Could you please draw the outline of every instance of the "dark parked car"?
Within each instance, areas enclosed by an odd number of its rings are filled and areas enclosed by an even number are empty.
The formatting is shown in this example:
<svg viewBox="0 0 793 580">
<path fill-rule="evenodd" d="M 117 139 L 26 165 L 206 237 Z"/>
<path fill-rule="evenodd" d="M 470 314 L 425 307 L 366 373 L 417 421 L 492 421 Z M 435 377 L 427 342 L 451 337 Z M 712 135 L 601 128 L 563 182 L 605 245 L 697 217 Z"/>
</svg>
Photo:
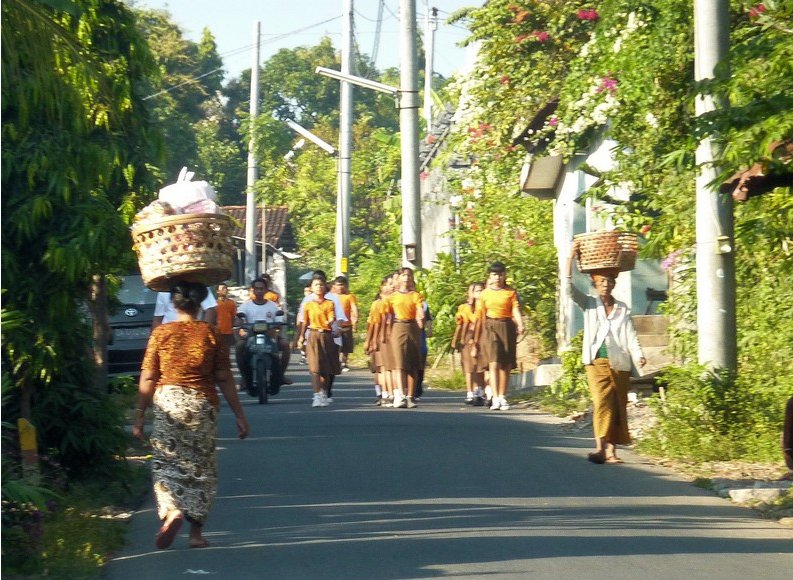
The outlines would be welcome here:
<svg viewBox="0 0 793 580">
<path fill-rule="evenodd" d="M 158 292 L 149 289 L 143 284 L 141 275 L 129 275 L 122 278 L 122 286 L 118 295 L 120 306 L 113 310 L 110 316 L 111 336 L 108 346 L 108 370 L 110 375 L 125 374 L 139 374 L 141 364 L 150 332 Z"/>
</svg>

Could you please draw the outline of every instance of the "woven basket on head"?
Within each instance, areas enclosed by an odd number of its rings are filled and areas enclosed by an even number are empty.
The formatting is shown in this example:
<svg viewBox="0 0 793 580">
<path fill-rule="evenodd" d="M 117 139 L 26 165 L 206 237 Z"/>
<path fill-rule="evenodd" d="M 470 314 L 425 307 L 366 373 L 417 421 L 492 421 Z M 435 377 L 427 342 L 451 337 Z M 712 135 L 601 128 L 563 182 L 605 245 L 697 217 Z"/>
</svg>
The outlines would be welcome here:
<svg viewBox="0 0 793 580">
<path fill-rule="evenodd" d="M 230 217 L 222 214 L 183 214 L 165 217 L 155 221 L 140 222 L 132 226 L 133 246 L 138 256 L 139 265 L 144 283 L 150 288 L 157 291 L 168 291 L 175 282 L 182 281 L 211 285 L 226 281 L 232 273 L 234 249 L 230 239 L 232 224 Z"/>
<path fill-rule="evenodd" d="M 574 239 L 579 242 L 578 268 L 580 272 L 587 273 L 604 269 L 617 269 L 622 272 L 632 270 L 635 266 L 637 255 L 638 243 L 636 234 L 618 231 L 601 231 L 597 232 L 575 235 Z"/>
</svg>

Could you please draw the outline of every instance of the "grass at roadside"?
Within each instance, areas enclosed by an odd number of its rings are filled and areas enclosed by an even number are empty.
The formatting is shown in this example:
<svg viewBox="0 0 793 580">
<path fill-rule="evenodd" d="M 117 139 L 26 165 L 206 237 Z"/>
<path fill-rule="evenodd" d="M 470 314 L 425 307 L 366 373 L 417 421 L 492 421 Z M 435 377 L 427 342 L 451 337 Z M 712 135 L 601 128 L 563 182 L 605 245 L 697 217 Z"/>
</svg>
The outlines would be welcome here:
<svg viewBox="0 0 793 580">
<path fill-rule="evenodd" d="M 4 525 L 2 572 L 4 578 L 41 578 L 46 577 L 80 579 L 98 578 L 104 565 L 112 553 L 122 547 L 129 517 L 149 487 L 149 475 L 145 466 L 137 464 L 125 469 L 123 481 L 70 483 L 66 490 L 59 491 L 57 498 L 48 502 L 47 509 L 34 514 L 34 518 L 25 518 L 20 525 Z"/>
</svg>

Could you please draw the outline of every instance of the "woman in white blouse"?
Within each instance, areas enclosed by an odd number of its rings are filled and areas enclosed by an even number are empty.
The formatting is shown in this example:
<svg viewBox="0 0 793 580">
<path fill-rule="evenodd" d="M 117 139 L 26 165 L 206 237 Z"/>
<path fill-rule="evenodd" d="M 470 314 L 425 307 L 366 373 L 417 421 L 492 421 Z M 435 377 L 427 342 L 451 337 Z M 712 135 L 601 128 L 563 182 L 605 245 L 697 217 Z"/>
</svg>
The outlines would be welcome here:
<svg viewBox="0 0 793 580">
<path fill-rule="evenodd" d="M 584 332 L 582 357 L 593 402 L 593 427 L 596 447 L 594 452 L 588 454 L 589 461 L 596 463 L 622 463 L 616 454 L 616 445 L 630 443 L 626 411 L 632 358 L 637 361 L 639 367 L 643 367 L 646 363 L 627 305 L 613 297 L 612 292 L 616 284 L 617 270 L 602 270 L 590 273 L 591 282 L 598 296 L 587 295 L 574 286 L 572 279 L 574 257 L 579 253 L 579 243 L 575 240 L 567 265 L 566 292 L 582 310 L 584 315 Z"/>
</svg>

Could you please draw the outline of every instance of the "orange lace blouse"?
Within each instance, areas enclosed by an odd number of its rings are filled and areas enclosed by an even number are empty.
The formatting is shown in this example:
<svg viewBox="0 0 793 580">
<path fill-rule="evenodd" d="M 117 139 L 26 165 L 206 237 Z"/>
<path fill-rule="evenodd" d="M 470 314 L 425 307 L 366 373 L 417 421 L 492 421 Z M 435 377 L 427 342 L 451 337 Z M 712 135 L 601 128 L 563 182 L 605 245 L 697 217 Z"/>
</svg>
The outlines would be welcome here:
<svg viewBox="0 0 793 580">
<path fill-rule="evenodd" d="M 216 372 L 223 370 L 231 372 L 229 350 L 219 332 L 203 321 L 176 321 L 156 327 L 151 333 L 142 365 L 142 369 L 160 373 L 157 385 L 177 385 L 195 389 L 204 394 L 215 406 L 219 406 L 219 399 L 216 386 Z"/>
</svg>

